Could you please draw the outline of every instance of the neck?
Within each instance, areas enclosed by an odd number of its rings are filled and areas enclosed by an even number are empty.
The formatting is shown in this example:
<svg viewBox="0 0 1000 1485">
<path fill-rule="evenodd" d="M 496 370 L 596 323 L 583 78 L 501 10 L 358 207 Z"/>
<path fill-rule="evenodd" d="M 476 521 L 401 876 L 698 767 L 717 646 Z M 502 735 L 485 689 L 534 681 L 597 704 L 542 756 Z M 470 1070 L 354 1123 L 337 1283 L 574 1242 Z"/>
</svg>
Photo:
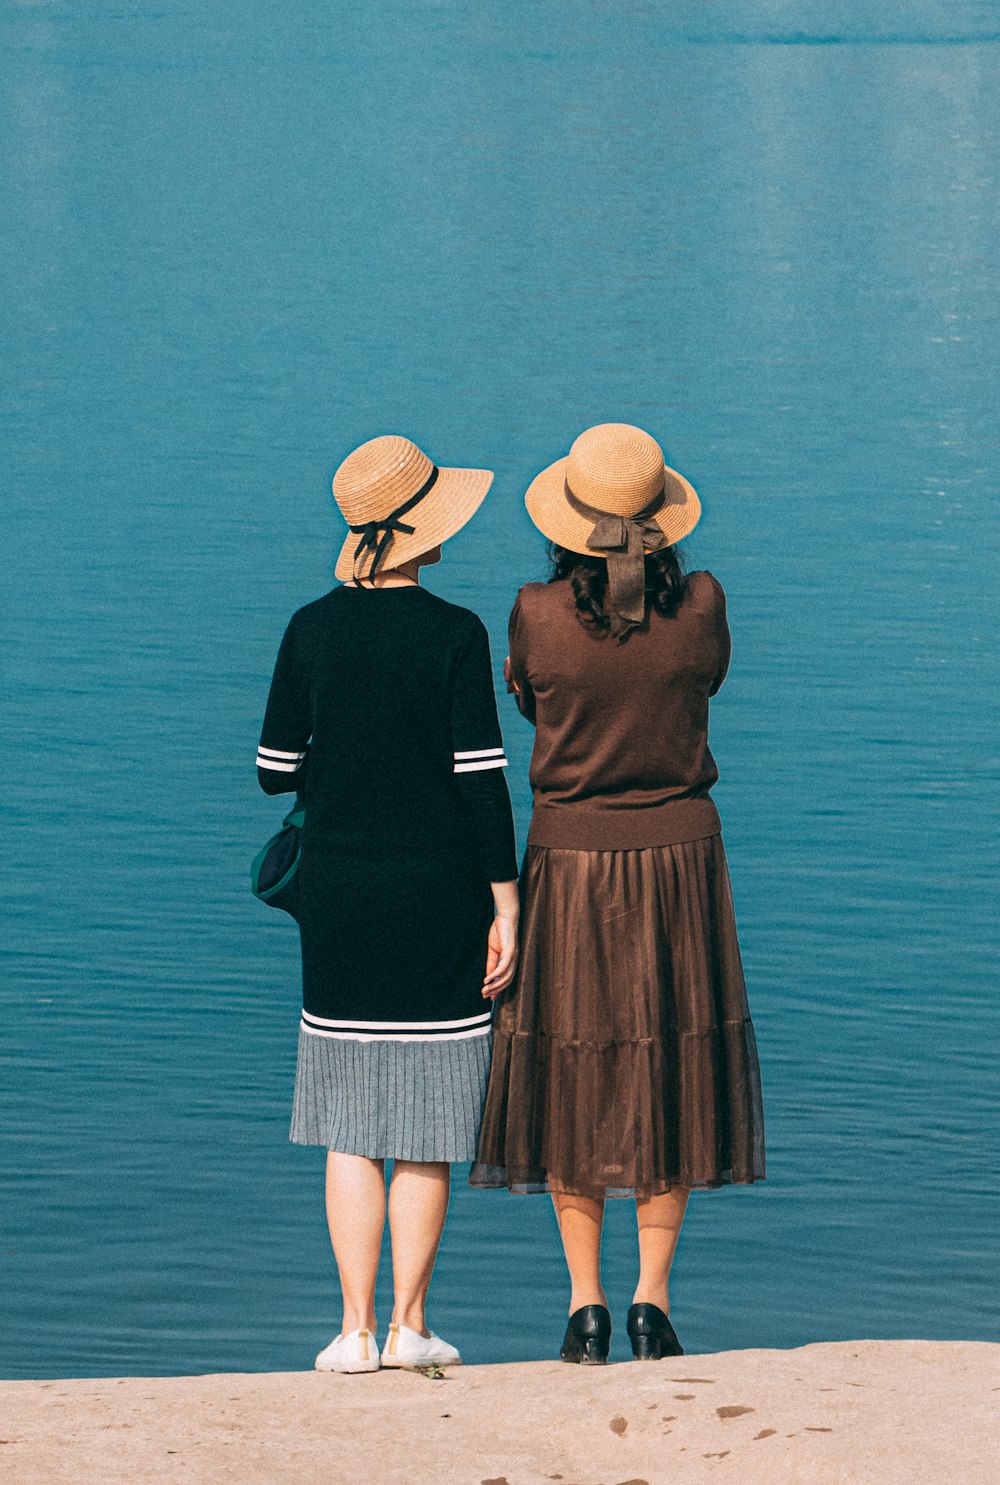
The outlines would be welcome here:
<svg viewBox="0 0 1000 1485">
<path fill-rule="evenodd" d="M 414 559 L 395 568 L 380 570 L 372 581 L 365 579 L 360 582 L 355 581 L 352 585 L 357 586 L 380 588 L 408 586 L 419 586 L 420 563 L 418 559 Z"/>
</svg>

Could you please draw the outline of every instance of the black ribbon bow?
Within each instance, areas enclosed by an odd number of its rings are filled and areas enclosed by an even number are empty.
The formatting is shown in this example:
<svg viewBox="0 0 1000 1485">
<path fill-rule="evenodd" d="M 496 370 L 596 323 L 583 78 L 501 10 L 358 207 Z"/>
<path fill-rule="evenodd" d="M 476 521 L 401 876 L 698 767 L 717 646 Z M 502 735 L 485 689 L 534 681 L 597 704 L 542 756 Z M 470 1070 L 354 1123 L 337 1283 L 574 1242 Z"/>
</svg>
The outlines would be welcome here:
<svg viewBox="0 0 1000 1485">
<path fill-rule="evenodd" d="M 620 637 L 644 622 L 645 614 L 645 552 L 661 550 L 669 545 L 664 531 L 652 517 L 662 508 L 666 497 L 664 488 L 643 508 L 630 517 L 599 510 L 578 499 L 567 484 L 565 490 L 567 501 L 578 513 L 595 521 L 586 546 L 606 556 L 608 571 L 609 605 L 613 637 Z"/>
<path fill-rule="evenodd" d="M 416 493 L 386 516 L 357 525 L 348 526 L 350 531 L 361 536 L 354 555 L 355 572 L 362 555 L 370 550 L 373 554 L 367 577 L 372 581 L 397 532 L 413 534 L 415 527 L 402 521 L 400 517 L 408 512 L 425 497 L 437 480 L 439 473 L 438 466 L 433 466 L 429 477 Z"/>
</svg>

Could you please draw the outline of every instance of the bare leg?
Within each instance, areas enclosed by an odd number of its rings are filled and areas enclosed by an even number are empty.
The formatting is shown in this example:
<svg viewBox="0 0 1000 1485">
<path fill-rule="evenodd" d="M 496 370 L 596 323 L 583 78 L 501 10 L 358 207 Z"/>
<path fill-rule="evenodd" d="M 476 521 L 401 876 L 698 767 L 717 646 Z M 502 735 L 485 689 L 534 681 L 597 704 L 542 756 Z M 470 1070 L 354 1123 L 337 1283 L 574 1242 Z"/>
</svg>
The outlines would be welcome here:
<svg viewBox="0 0 1000 1485">
<path fill-rule="evenodd" d="M 667 1192 L 636 1204 L 639 1235 L 640 1272 L 633 1303 L 651 1303 L 669 1315 L 668 1285 L 670 1272 L 686 1208 L 689 1193 L 686 1188 L 674 1188 Z"/>
<path fill-rule="evenodd" d="M 553 1200 L 571 1282 L 570 1315 L 585 1305 L 595 1304 L 607 1306 L 607 1299 L 601 1279 L 601 1241 L 605 1201 L 553 1191 Z"/>
<path fill-rule="evenodd" d="M 342 1335 L 357 1329 L 376 1330 L 375 1289 L 385 1217 L 384 1161 L 329 1151 L 326 1172 L 326 1208 L 330 1235 L 338 1270 L 343 1298 Z"/>
<path fill-rule="evenodd" d="M 389 1193 L 389 1218 L 392 1247 L 394 1290 L 393 1321 L 424 1335 L 428 1334 L 425 1317 L 427 1295 L 447 1212 L 450 1192 L 450 1164 L 442 1162 L 420 1162 L 397 1160 L 394 1164 Z"/>
</svg>

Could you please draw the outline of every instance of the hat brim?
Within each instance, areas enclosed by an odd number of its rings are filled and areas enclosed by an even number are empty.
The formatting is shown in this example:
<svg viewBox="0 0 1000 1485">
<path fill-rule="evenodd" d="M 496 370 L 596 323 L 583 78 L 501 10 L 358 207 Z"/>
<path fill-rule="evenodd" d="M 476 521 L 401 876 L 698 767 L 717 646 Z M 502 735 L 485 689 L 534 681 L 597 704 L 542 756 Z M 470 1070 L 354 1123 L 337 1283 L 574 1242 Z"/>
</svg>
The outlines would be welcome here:
<svg viewBox="0 0 1000 1485">
<path fill-rule="evenodd" d="M 439 468 L 437 479 L 428 494 L 402 519 L 415 528 L 412 534 L 396 532 L 381 565 L 382 569 L 398 566 L 431 550 L 456 534 L 471 518 L 482 503 L 493 481 L 494 473 L 484 470 Z M 335 564 L 335 576 L 339 581 L 348 582 L 355 577 L 355 554 L 360 537 L 350 531 Z M 362 558 L 359 575 L 365 575 L 365 562 Z"/>
<path fill-rule="evenodd" d="M 566 497 L 566 476 L 568 457 L 564 457 L 542 471 L 532 482 L 525 495 L 525 505 L 534 524 L 549 540 L 568 551 L 604 555 L 602 551 L 586 546 L 595 522 L 573 510 Z M 694 529 L 701 515 L 701 502 L 692 485 L 678 472 L 664 465 L 665 504 L 650 518 L 659 525 L 671 545 L 683 539 Z"/>
</svg>

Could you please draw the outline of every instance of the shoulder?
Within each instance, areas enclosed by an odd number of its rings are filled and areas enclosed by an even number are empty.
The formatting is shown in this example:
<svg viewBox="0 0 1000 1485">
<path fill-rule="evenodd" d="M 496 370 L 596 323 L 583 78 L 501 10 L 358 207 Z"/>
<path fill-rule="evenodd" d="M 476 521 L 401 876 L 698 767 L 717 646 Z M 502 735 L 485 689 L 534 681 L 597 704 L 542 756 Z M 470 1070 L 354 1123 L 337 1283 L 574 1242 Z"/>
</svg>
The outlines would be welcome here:
<svg viewBox="0 0 1000 1485">
<path fill-rule="evenodd" d="M 295 611 L 285 625 L 280 646 L 282 656 L 286 661 L 316 627 L 316 612 L 324 600 L 320 599 L 306 604 Z"/>
<path fill-rule="evenodd" d="M 429 608 L 440 618 L 441 622 L 448 624 L 460 632 L 477 632 L 486 628 L 484 622 L 475 611 L 442 598 L 422 588 L 425 601 Z"/>
<path fill-rule="evenodd" d="M 475 611 L 444 599 L 422 588 L 420 592 L 421 618 L 431 632 L 437 634 L 439 642 L 451 645 L 461 650 L 488 642 L 488 632 L 485 623 Z"/>
<path fill-rule="evenodd" d="M 708 607 L 725 607 L 725 592 L 717 578 L 709 570 L 698 570 L 687 575 L 687 595 L 700 605 Z"/>
<path fill-rule="evenodd" d="M 352 619 L 357 613 L 357 595 L 347 590 L 345 585 L 339 584 L 327 592 L 303 605 L 293 613 L 285 629 L 283 644 L 286 650 L 305 659 L 328 653 L 330 646 L 336 644 L 345 623 L 350 626 Z"/>
<path fill-rule="evenodd" d="M 549 582 L 537 581 L 523 584 L 516 595 L 515 603 L 526 604 L 543 603 L 557 585 Z"/>
<path fill-rule="evenodd" d="M 512 617 L 523 616 L 530 619 L 533 615 L 542 615 L 551 612 L 562 603 L 564 597 L 565 581 L 552 583 L 546 582 L 533 582 L 523 585 L 516 595 L 512 611 Z"/>
<path fill-rule="evenodd" d="M 294 612 L 287 626 L 287 632 L 304 632 L 323 623 L 331 612 L 340 588 L 336 588 L 322 596 L 305 604 Z"/>
</svg>

